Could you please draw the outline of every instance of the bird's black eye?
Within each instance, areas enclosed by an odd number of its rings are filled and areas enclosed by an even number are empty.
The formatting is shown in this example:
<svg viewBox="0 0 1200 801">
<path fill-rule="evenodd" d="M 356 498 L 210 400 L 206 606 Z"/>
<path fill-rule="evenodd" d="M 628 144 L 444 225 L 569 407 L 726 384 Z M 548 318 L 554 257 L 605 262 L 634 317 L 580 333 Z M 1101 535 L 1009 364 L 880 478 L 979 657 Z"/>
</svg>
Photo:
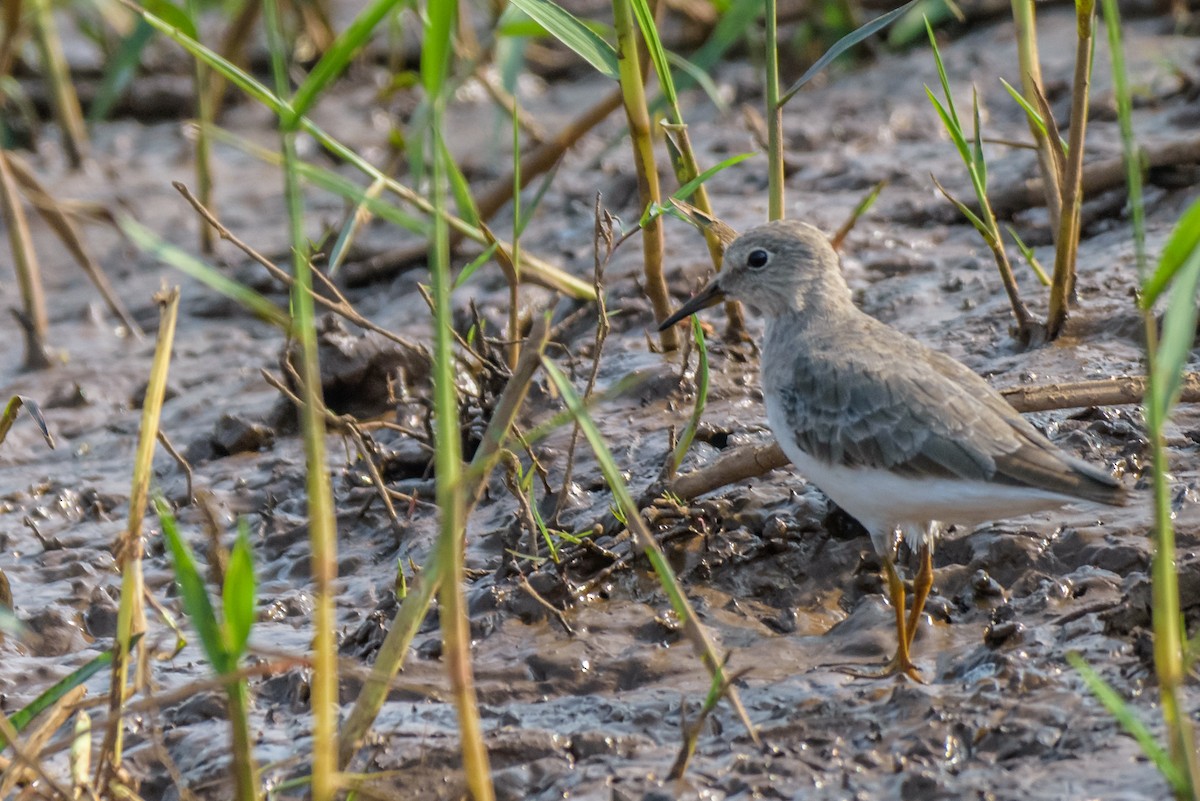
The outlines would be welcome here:
<svg viewBox="0 0 1200 801">
<path fill-rule="evenodd" d="M 752 251 L 748 254 L 746 261 L 747 266 L 753 269 L 760 269 L 766 266 L 769 260 L 770 256 L 769 252 L 764 249 L 759 248 Z"/>
</svg>

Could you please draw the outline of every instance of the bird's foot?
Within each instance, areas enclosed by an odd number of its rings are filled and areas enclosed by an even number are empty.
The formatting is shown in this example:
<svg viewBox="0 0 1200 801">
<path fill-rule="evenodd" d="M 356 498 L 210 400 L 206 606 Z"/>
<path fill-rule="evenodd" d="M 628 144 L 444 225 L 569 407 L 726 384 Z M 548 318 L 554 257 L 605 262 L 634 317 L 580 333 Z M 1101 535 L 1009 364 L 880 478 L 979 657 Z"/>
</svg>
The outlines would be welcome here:
<svg viewBox="0 0 1200 801">
<path fill-rule="evenodd" d="M 883 679 L 898 675 L 902 675 L 920 684 L 927 683 L 921 676 L 917 668 L 908 657 L 897 654 L 890 659 L 885 665 L 878 669 L 864 669 L 853 666 L 833 666 L 836 670 L 857 678 Z"/>
</svg>

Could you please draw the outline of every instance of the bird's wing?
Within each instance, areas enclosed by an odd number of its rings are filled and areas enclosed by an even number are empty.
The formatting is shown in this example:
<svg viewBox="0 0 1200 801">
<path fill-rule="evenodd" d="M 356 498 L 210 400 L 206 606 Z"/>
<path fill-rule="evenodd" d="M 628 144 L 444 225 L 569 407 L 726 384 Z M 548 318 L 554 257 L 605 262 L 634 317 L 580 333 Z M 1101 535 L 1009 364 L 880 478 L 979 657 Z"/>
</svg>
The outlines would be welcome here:
<svg viewBox="0 0 1200 801">
<path fill-rule="evenodd" d="M 790 380 L 775 382 L 798 445 L 809 455 L 828 463 L 882 468 L 913 477 L 954 478 L 1033 486 L 1053 492 L 1108 503 L 1120 503 L 1121 490 L 1111 475 L 1062 453 L 1008 405 L 984 380 L 961 364 L 912 341 L 904 359 L 886 358 L 869 350 L 842 351 L 825 358 L 810 349 L 793 356 Z"/>
</svg>

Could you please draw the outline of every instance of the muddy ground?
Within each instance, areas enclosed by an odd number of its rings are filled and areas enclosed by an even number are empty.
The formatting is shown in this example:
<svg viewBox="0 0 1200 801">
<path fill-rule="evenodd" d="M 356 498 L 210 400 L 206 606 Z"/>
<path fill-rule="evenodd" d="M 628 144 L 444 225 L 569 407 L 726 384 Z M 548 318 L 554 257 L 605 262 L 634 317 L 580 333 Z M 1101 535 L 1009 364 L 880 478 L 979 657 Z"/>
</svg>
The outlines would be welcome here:
<svg viewBox="0 0 1200 801">
<path fill-rule="evenodd" d="M 528 559 L 535 542 L 499 474 L 469 524 L 468 560 L 476 678 L 498 795 L 505 799 L 809 798 L 814 799 L 1165 799 L 1168 786 L 1063 659 L 1077 650 L 1160 732 L 1148 632 L 1149 501 L 1101 515 L 1068 511 L 953 532 L 936 553 L 935 590 L 915 650 L 928 684 L 847 677 L 836 665 L 881 663 L 893 650 L 891 617 L 867 540 L 794 471 L 784 469 L 719 490 L 655 521 L 690 596 L 740 671 L 740 694 L 767 747 L 758 750 L 727 706 L 710 718 L 683 782 L 664 782 L 680 743 L 680 719 L 693 717 L 708 683 L 645 563 L 567 547 L 568 568 Z M 1009 336 L 1010 314 L 987 250 L 933 188 L 930 173 L 965 197 L 967 179 L 922 90 L 938 80 L 926 47 L 841 72 L 798 95 L 784 118 L 794 170 L 788 182 L 787 214 L 835 230 L 876 181 L 891 183 L 844 245 L 844 271 L 866 311 L 970 364 L 998 387 L 1139 373 L 1140 345 L 1132 245 L 1121 189 L 1095 194 L 1085 206 L 1078 309 L 1061 341 L 1025 352 Z M 110 546 L 126 520 L 132 460 L 153 342 L 124 336 L 50 233 L 34 223 L 49 286 L 55 368 L 22 373 L 18 329 L 6 315 L 1 392 L 38 398 L 59 444 L 51 453 L 27 419 L 18 423 L 0 454 L 0 567 L 11 581 L 16 611 L 37 637 L 0 643 L 0 708 L 9 713 L 111 644 L 119 583 Z M 260 588 L 255 660 L 308 651 L 311 601 L 301 443 L 259 370 L 277 371 L 282 342 L 271 327 L 93 226 L 88 241 L 142 325 L 155 327 L 152 293 L 163 283 L 182 284 L 183 302 L 163 426 L 228 524 L 241 514 L 251 522 Z M 331 436 L 330 459 L 340 512 L 338 634 L 347 663 L 370 663 L 395 608 L 396 564 L 425 561 L 437 528 L 425 453 L 412 437 L 377 433 L 391 486 L 415 498 L 394 529 L 344 442 Z M 601 390 L 638 371 L 643 383 L 601 405 L 595 414 L 636 494 L 660 472 L 671 427 L 685 423 L 694 394 L 691 370 L 651 349 L 652 316 L 638 289 L 637 240 L 619 250 L 605 276 L 614 329 L 602 349 Z M 84 173 L 69 172 L 49 130 L 31 163 L 58 196 L 126 208 L 160 235 L 194 251 L 198 221 L 169 181 L 192 182 L 190 146 L 180 121 L 124 118 L 95 127 L 92 160 Z M 388 773 L 375 792 L 396 799 L 461 798 L 456 720 L 443 673 L 436 616 L 432 613 L 355 769 Z M 637 217 L 634 179 L 615 115 L 570 152 L 522 243 L 581 277 L 590 278 L 593 195 L 626 221 Z M 129 757 L 145 799 L 182 797 L 151 735 L 154 721 L 186 787 L 200 798 L 227 798 L 227 729 L 219 696 L 204 690 L 131 722 Z M 1200 47 L 1162 16 L 1141 16 L 1126 25 L 1138 134 L 1145 146 L 1196 138 Z M 719 314 L 709 312 L 714 380 L 703 433 L 684 469 L 711 462 L 737 444 L 767 441 L 754 346 L 722 340 Z M 1017 82 L 1012 24 L 999 16 L 958 30 L 942 50 L 961 104 L 975 81 L 989 137 L 1026 140 L 1025 121 L 996 78 Z M 279 173 L 234 149 L 218 147 L 216 185 L 221 220 L 260 251 L 283 260 L 286 234 Z M 256 751 L 272 783 L 302 773 L 309 742 L 306 671 L 299 666 L 253 682 Z M 1139 411 L 1130 407 L 1049 412 L 1031 416 L 1057 444 L 1142 486 L 1144 435 Z M 1200 609 L 1199 414 L 1183 406 L 1169 432 L 1185 606 L 1190 618 Z M 760 101 L 752 64 L 734 60 L 716 72 L 729 111 L 691 94 L 687 118 L 705 164 L 753 148 L 737 106 Z M 361 67 L 314 115 L 332 133 L 367 155 L 382 153 L 387 116 L 412 110 L 405 98 L 378 110 L 379 71 Z M 508 125 L 481 96 L 465 95 L 453 107 L 450 143 L 473 180 L 504 172 Z M 419 264 L 348 292 L 363 315 L 413 339 L 428 338 L 428 312 L 416 288 L 428 278 Z M 522 105 L 549 131 L 562 126 L 609 87 L 579 71 L 523 85 Z M 739 230 L 766 219 L 765 158 L 760 155 L 711 181 L 715 210 Z M 1066 119 L 1074 46 L 1074 16 L 1062 6 L 1042 12 L 1042 48 L 1051 104 Z M 1147 190 L 1150 251 L 1155 254 L 1199 185 L 1194 166 L 1154 171 Z M 612 502 L 590 452 L 581 447 L 562 527 L 589 530 Z M 1097 47 L 1088 159 L 1119 154 L 1106 46 Z M 680 301 L 711 268 L 700 236 L 675 222 L 668 226 L 669 280 Z M 470 300 L 498 331 L 508 293 L 499 269 L 489 264 L 454 299 L 466 326 Z M 181 469 L 160 453 L 155 474 L 200 552 L 208 550 Z M 593 312 L 585 308 L 551 351 L 583 382 L 592 361 Z M 209 675 L 196 644 L 151 669 L 158 690 L 175 691 Z M 178 613 L 180 604 L 154 523 L 146 534 L 148 590 Z M 1034 172 L 1030 151 L 990 146 L 992 187 L 1009 186 Z M 239 104 L 223 120 L 234 132 L 271 145 L 272 122 L 260 108 Z M 405 237 L 378 221 L 365 229 L 348 271 L 397 246 Z M 1046 263 L 1053 262 L 1044 210 L 1019 210 L 1013 221 Z M 311 192 L 309 235 L 316 239 L 343 219 L 340 200 Z M 283 301 L 284 294 L 232 247 L 220 250 L 232 273 Z M 570 431 L 558 431 L 536 448 L 558 490 Z M 366 404 L 355 411 L 420 425 L 420 403 Z M 525 422 L 537 422 L 558 407 L 543 387 L 532 393 Z M 1019 282 L 1032 307 L 1044 313 L 1046 293 L 1022 264 Z M 383 386 L 379 375 L 346 379 L 343 403 Z M 516 570 L 562 611 L 561 623 L 516 582 Z M 531 288 L 522 299 L 529 310 L 556 304 L 549 291 Z M 153 650 L 170 650 L 172 634 L 152 616 Z M 597 542 L 618 557 L 631 553 L 626 534 Z M 348 710 L 360 681 L 347 674 L 342 695 Z M 5 279 L 3 305 L 19 305 L 15 284 Z M 90 697 L 108 692 L 104 674 L 88 682 Z M 578 309 L 558 301 L 559 319 Z"/>
</svg>

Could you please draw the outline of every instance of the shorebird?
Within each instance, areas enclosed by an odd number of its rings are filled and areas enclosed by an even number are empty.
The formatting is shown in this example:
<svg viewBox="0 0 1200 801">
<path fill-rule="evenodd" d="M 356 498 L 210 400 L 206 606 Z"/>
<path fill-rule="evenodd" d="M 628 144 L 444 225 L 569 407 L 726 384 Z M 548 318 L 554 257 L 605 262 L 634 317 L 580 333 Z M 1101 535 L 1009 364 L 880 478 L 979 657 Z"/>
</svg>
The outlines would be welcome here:
<svg viewBox="0 0 1200 801">
<path fill-rule="evenodd" d="M 989 384 L 966 366 L 871 317 L 854 305 L 837 257 L 826 236 L 814 226 L 794 221 L 775 221 L 746 232 L 728 245 L 719 274 L 659 327 L 664 328 L 729 297 L 747 302 L 766 318 L 760 369 L 768 423 L 781 448 L 804 477 L 865 527 L 882 562 L 898 635 L 896 653 L 882 670 L 857 675 L 882 676 L 901 674 L 922 681 L 909 652 L 933 579 L 932 552 L 941 523 L 970 525 L 1053 509 L 1078 501 L 1120 506 L 1127 502 L 1127 491 L 1108 472 L 1061 451 L 1009 405 Z M 906 616 L 905 588 L 893 562 L 898 533 L 918 556 L 911 609 Z"/>
</svg>

